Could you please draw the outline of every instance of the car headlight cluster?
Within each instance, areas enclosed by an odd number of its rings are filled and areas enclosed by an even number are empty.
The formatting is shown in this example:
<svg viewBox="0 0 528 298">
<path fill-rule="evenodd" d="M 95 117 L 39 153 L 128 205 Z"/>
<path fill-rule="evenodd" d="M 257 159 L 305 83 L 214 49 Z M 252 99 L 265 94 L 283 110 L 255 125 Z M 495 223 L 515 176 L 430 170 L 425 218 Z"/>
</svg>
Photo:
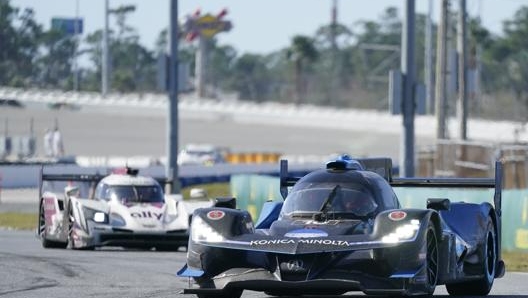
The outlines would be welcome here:
<svg viewBox="0 0 528 298">
<path fill-rule="evenodd" d="M 85 217 L 86 220 L 91 220 L 98 223 L 108 223 L 108 218 L 107 214 L 101 211 L 85 207 L 83 207 L 83 210 Z"/>
<path fill-rule="evenodd" d="M 381 241 L 385 243 L 397 243 L 403 240 L 407 240 L 411 239 L 415 237 L 420 227 L 420 221 L 416 219 L 412 219 L 410 222 L 397 227 L 395 231 L 383 237 Z"/>
<path fill-rule="evenodd" d="M 192 221 L 191 228 L 191 237 L 192 241 L 197 242 L 220 242 L 224 240 L 224 237 L 216 231 L 207 223 L 199 216 L 195 216 Z"/>
</svg>

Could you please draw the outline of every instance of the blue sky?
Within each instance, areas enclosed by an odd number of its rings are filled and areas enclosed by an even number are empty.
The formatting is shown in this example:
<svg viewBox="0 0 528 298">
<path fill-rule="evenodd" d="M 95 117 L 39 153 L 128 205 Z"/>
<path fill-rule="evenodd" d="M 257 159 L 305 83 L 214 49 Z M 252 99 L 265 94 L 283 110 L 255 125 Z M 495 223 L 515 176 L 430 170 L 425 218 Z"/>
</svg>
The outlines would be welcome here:
<svg viewBox="0 0 528 298">
<path fill-rule="evenodd" d="M 229 11 L 225 18 L 233 23 L 233 29 L 229 32 L 218 35 L 219 43 L 232 45 L 241 53 L 268 53 L 286 47 L 294 35 L 313 35 L 318 27 L 329 22 L 332 0 L 179 0 L 180 19 L 200 8 L 203 13 L 215 14 L 225 7 Z M 104 0 L 11 0 L 12 5 L 19 8 L 32 7 L 35 11 L 38 22 L 49 28 L 52 17 L 75 17 L 77 2 L 80 17 L 84 18 L 86 32 L 92 32 L 103 27 Z M 141 43 L 152 50 L 159 32 L 169 24 L 169 8 L 170 0 L 110 0 L 110 7 L 114 8 L 125 4 L 136 4 L 136 10 L 129 18 L 128 23 L 137 29 L 141 37 Z M 528 5 L 528 0 L 466 0 L 468 12 L 471 16 L 480 15 L 486 28 L 497 34 L 501 33 L 502 21 L 512 17 L 515 11 L 522 5 Z M 338 19 L 343 25 L 352 26 L 357 20 L 379 20 L 379 17 L 388 6 L 397 6 L 402 16 L 406 0 L 338 0 L 339 13 Z M 428 9 L 428 0 L 416 0 L 416 12 L 425 13 Z M 433 4 L 433 19 L 438 20 L 440 1 L 435 0 Z M 458 5 L 458 0 L 451 3 L 455 9 Z M 112 19 L 110 25 L 115 24 Z"/>
</svg>

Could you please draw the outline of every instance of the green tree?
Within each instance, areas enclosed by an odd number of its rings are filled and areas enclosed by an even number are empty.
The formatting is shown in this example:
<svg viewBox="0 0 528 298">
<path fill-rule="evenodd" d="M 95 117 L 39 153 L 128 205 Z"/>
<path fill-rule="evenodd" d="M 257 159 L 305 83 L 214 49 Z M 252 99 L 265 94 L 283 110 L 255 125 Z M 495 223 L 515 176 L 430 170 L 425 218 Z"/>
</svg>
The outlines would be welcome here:
<svg viewBox="0 0 528 298">
<path fill-rule="evenodd" d="M 111 10 L 111 14 L 115 15 L 117 30 L 109 32 L 109 42 L 111 78 L 110 79 L 112 88 L 120 92 L 151 91 L 155 90 L 157 85 L 156 78 L 157 73 L 156 64 L 157 60 L 153 52 L 139 44 L 139 35 L 135 29 L 127 25 L 126 19 L 129 14 L 135 11 L 135 6 L 122 6 Z M 90 59 L 95 67 L 86 74 L 85 83 L 88 89 L 97 90 L 100 84 L 101 66 L 101 58 L 102 50 L 101 46 L 102 36 L 102 30 L 97 31 L 88 35 L 85 41 L 88 45 L 87 51 L 90 55 Z"/>
<path fill-rule="evenodd" d="M 99 91 L 101 84 L 102 62 L 102 44 L 103 30 L 98 30 L 94 32 L 87 35 L 84 40 L 85 44 L 85 51 L 92 65 L 92 67 L 87 68 L 83 70 L 82 81 L 82 89 L 89 91 Z"/>
<path fill-rule="evenodd" d="M 343 86 L 348 81 L 351 70 L 345 71 L 344 67 L 343 54 L 342 49 L 350 46 L 350 42 L 353 35 L 352 31 L 342 24 L 337 23 L 322 26 L 316 31 L 315 40 L 315 44 L 318 50 L 320 56 L 315 67 L 319 71 L 315 72 L 317 84 L 316 89 L 321 91 L 316 93 L 320 94 L 318 103 L 325 105 L 335 105 L 339 103 L 341 97 L 339 93 Z"/>
<path fill-rule="evenodd" d="M 244 54 L 234 62 L 233 71 L 233 76 L 231 77 L 229 86 L 238 93 L 241 98 L 256 101 L 262 101 L 266 98 L 268 82 L 269 82 L 269 74 L 266 66 L 263 62 L 262 56 L 253 54 Z"/>
<path fill-rule="evenodd" d="M 520 109 L 525 110 L 519 114 L 523 115 L 523 121 L 528 121 L 528 115 L 526 115 L 528 110 L 528 86 L 526 83 L 528 80 L 528 41 L 525 36 L 528 36 L 528 7 L 524 6 L 519 9 L 514 15 L 512 19 L 504 22 L 504 37 L 497 39 L 493 45 L 489 47 L 490 53 L 487 53 L 488 70 L 492 66 L 495 73 L 494 79 L 502 83 L 499 88 L 505 89 L 512 88 L 516 99 L 521 105 Z M 518 112 L 519 109 L 513 109 Z"/>
<path fill-rule="evenodd" d="M 356 23 L 361 27 L 356 31 L 361 33 L 356 34 L 358 52 L 360 55 L 361 66 L 360 71 L 360 77 L 363 77 L 367 85 L 379 89 L 378 81 L 385 85 L 387 81 L 388 71 L 391 69 L 399 68 L 399 50 L 401 42 L 401 32 L 402 24 L 398 14 L 397 8 L 388 7 L 380 18 L 380 22 L 370 21 L 360 21 Z"/>
<path fill-rule="evenodd" d="M 35 62 L 36 66 L 38 70 L 37 75 L 36 82 L 40 87 L 49 88 L 71 89 L 72 85 L 72 61 L 74 57 L 75 45 L 75 41 L 72 36 L 64 32 L 52 29 L 48 31 L 44 32 L 40 40 L 41 48 L 41 52 Z"/>
<path fill-rule="evenodd" d="M 8 0 L 0 0 L 0 39 L 1 43 L 0 50 L 0 84 L 19 87 L 31 86 L 32 81 L 32 77 L 34 73 L 34 60 L 38 53 L 38 41 L 42 33 L 42 28 L 34 19 L 34 11 L 28 8 L 21 10 L 12 6 Z"/>
<path fill-rule="evenodd" d="M 315 48 L 313 39 L 305 36 L 298 35 L 293 37 L 291 46 L 287 53 L 287 57 L 292 60 L 294 64 L 295 98 L 295 104 L 298 106 L 306 95 L 306 84 L 305 73 L 306 69 L 310 63 L 314 62 L 318 58 L 319 54 L 316 48 Z"/>
<path fill-rule="evenodd" d="M 237 52 L 233 47 L 228 45 L 222 46 L 211 45 L 209 48 L 211 51 L 209 59 L 208 83 L 212 86 L 215 91 L 221 89 L 223 89 L 229 85 L 222 79 L 230 76 L 232 70 L 237 56 Z M 216 44 L 216 41 L 213 42 Z"/>
</svg>

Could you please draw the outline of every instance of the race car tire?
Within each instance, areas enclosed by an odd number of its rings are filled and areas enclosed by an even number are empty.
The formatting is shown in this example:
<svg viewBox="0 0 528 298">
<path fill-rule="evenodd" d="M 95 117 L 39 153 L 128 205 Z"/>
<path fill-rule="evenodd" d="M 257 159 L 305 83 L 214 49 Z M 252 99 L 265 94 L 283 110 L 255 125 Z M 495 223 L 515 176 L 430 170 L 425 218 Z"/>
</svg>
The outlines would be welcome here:
<svg viewBox="0 0 528 298">
<path fill-rule="evenodd" d="M 490 293 L 494 281 L 496 264 L 497 260 L 497 240 L 494 225 L 490 216 L 488 220 L 485 239 L 479 253 L 483 261 L 481 272 L 483 275 L 481 279 L 466 282 L 450 284 L 446 284 L 446 288 L 448 293 L 453 296 L 472 295 L 484 296 Z"/>
<path fill-rule="evenodd" d="M 68 243 L 56 241 L 48 240 L 46 237 L 47 232 L 44 209 L 42 202 L 40 203 L 39 222 L 39 233 L 41 240 L 42 246 L 45 248 L 57 248 L 64 249 L 67 247 Z"/>
<path fill-rule="evenodd" d="M 203 293 L 197 294 L 198 298 L 240 298 L 242 295 L 243 290 L 224 290 L 224 292 L 220 294 L 219 293 L 215 293 L 207 294 Z"/>
<path fill-rule="evenodd" d="M 426 246 L 427 244 L 426 253 L 426 260 L 427 276 L 426 293 L 431 296 L 434 292 L 438 281 L 438 267 L 439 261 L 438 240 L 434 224 L 431 220 L 428 225 L 427 233 L 426 238 Z"/>
</svg>

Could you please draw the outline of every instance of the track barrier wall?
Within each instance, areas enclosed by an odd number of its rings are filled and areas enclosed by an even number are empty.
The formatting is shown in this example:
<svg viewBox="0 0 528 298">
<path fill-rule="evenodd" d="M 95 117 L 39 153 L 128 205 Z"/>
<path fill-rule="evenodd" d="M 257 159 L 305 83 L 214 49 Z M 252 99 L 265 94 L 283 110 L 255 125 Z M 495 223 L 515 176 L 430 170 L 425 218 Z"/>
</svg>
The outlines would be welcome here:
<svg viewBox="0 0 528 298">
<path fill-rule="evenodd" d="M 528 252 L 528 189 L 509 189 L 502 192 L 502 246 L 504 250 Z M 247 210 L 255 221 L 258 217 L 263 203 L 267 201 L 283 201 L 279 191 L 279 180 L 277 177 L 262 175 L 233 175 L 230 182 L 231 190 L 231 194 L 237 198 L 237 208 Z M 492 203 L 493 197 L 493 189 L 484 190 L 470 189 L 446 189 L 402 188 L 396 187 L 395 191 L 403 207 L 408 208 L 426 208 L 426 202 L 428 198 L 448 198 L 453 202 L 458 202 L 462 201 L 470 203 L 475 203 L 486 202 Z"/>
</svg>

